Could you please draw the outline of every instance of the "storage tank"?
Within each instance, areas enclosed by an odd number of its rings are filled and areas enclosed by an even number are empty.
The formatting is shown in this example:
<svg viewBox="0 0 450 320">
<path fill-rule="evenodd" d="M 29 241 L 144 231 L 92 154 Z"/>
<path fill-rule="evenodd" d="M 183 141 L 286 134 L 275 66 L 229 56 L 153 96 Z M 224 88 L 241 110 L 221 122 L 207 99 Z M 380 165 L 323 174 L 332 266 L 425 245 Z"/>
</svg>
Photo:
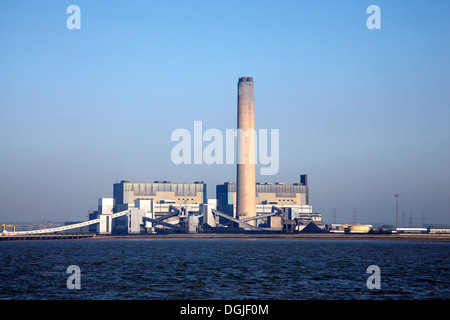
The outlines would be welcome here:
<svg viewBox="0 0 450 320">
<path fill-rule="evenodd" d="M 349 233 L 368 233 L 370 230 L 370 226 L 366 225 L 351 225 L 347 227 L 349 228 L 348 229 Z"/>
</svg>

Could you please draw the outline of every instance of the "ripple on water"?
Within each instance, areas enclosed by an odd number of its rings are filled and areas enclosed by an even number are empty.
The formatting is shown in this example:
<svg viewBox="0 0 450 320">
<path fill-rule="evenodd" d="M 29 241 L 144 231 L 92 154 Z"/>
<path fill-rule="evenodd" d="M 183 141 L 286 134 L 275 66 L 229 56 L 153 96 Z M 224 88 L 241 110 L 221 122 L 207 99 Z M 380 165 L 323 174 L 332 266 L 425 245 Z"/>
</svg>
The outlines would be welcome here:
<svg viewBox="0 0 450 320">
<path fill-rule="evenodd" d="M 449 256 L 450 243 L 417 243 L 362 241 L 328 241 L 268 240 L 249 241 L 229 240 L 151 241 L 118 241 L 50 241 L 28 242 L 1 242 L 0 249 L 5 259 L 0 260 L 0 299 L 7 299 L 424 299 L 450 299 Z M 370 290 L 366 288 L 367 268 L 371 264 L 379 265 L 381 272 L 381 290 Z M 66 289 L 67 271 L 69 265 L 78 265 L 81 270 L 81 289 L 76 291 Z"/>
</svg>

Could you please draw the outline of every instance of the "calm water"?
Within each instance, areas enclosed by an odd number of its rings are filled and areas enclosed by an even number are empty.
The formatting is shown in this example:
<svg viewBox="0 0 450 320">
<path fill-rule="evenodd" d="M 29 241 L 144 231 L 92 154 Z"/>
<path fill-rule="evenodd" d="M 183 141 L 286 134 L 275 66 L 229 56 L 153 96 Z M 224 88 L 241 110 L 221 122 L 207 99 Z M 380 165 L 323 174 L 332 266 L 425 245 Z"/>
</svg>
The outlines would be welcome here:
<svg viewBox="0 0 450 320">
<path fill-rule="evenodd" d="M 0 242 L 0 299 L 213 299 L 381 299 L 450 299 L 450 243 L 387 242 L 381 241 L 251 240 L 131 240 L 127 241 L 72 241 Z M 65 284 L 69 276 L 66 272 L 69 265 L 79 265 L 81 272 L 81 290 L 69 290 Z M 369 265 L 378 265 L 381 271 L 381 289 L 368 290 L 366 280 L 371 275 L 365 272 Z"/>
</svg>

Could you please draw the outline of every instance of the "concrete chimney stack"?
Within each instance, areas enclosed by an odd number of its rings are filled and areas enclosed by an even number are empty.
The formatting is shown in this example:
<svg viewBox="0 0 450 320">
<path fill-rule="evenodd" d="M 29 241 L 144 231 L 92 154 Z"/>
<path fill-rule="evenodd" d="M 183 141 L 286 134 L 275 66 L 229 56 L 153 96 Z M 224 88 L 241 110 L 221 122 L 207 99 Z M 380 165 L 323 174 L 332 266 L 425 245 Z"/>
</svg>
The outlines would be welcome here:
<svg viewBox="0 0 450 320">
<path fill-rule="evenodd" d="M 237 144 L 237 195 L 236 214 L 238 219 L 241 219 L 256 216 L 256 195 L 255 172 L 256 155 L 255 152 L 255 131 L 254 108 L 254 85 L 252 77 L 240 77 L 238 85 L 237 120 L 238 135 Z M 252 220 L 247 223 L 256 226 L 256 220 Z"/>
</svg>

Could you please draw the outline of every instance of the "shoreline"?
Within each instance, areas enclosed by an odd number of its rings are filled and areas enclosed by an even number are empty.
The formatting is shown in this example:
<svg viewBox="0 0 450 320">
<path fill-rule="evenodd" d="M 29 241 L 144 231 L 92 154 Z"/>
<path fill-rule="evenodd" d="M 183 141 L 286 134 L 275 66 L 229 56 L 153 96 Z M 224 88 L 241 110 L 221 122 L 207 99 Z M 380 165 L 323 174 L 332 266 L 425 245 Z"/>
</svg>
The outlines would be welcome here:
<svg viewBox="0 0 450 320">
<path fill-rule="evenodd" d="M 201 233 L 199 234 L 171 234 L 149 235 L 97 235 L 91 238 L 81 239 L 91 241 L 114 240 L 218 240 L 222 239 L 235 240 L 320 240 L 369 240 L 392 241 L 436 242 L 443 242 L 450 243 L 450 234 L 337 234 L 333 233 L 283 234 L 257 234 L 235 233 Z"/>
<path fill-rule="evenodd" d="M 330 241 L 334 240 L 345 241 L 392 241 L 415 242 L 433 242 L 450 243 L 450 234 L 370 234 L 366 233 L 362 234 L 352 233 L 354 234 L 336 233 L 297 233 L 293 234 L 279 233 L 204 233 L 192 234 L 175 233 L 171 234 L 154 234 L 106 235 L 84 234 L 56 234 L 34 235 L 18 235 L 0 236 L 0 242 L 7 241 L 104 241 L 119 240 L 123 241 L 132 240 L 145 240 L 149 241 L 164 240 L 245 240 L 249 241 L 262 240 L 296 240 L 300 241 L 319 240 Z"/>
</svg>

